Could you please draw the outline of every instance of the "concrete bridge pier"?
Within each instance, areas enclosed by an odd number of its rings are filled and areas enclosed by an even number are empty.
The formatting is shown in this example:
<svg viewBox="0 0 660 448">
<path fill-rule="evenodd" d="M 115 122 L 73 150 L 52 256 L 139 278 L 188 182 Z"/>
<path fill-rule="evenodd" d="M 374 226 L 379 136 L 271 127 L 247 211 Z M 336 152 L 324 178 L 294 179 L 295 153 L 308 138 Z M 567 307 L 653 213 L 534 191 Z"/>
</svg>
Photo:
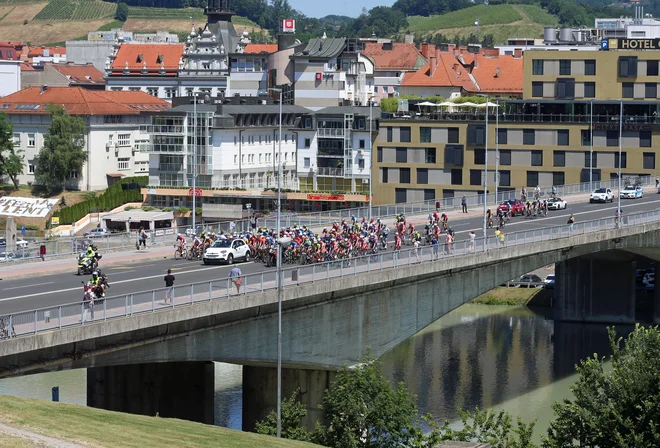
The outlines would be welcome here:
<svg viewBox="0 0 660 448">
<path fill-rule="evenodd" d="M 635 322 L 635 302 L 636 290 L 635 277 L 636 263 L 633 255 L 620 251 L 613 251 L 606 256 L 584 256 L 570 259 L 555 264 L 555 274 L 556 278 L 553 305 L 556 320 L 564 321 L 595 322 L 604 323 L 624 323 L 631 324 Z"/>
<path fill-rule="evenodd" d="M 214 424 L 214 364 L 210 362 L 167 362 L 99 367 L 91 367 L 87 369 L 87 405 L 91 407 L 121 412 L 153 416 L 158 415 L 164 418 L 177 418 L 209 424 Z"/>
<path fill-rule="evenodd" d="M 270 411 L 276 411 L 277 395 L 277 369 L 273 367 L 265 367 L 243 366 L 243 391 L 242 426 L 243 431 L 254 431 L 256 422 L 264 420 Z M 318 409 L 322 401 L 325 392 L 329 387 L 337 372 L 330 370 L 317 370 L 290 368 L 282 368 L 282 399 L 290 398 L 294 391 L 299 390 L 297 397 L 298 401 L 305 405 L 307 411 L 307 415 L 302 424 L 310 430 L 314 429 L 316 421 L 323 419 L 323 413 Z"/>
</svg>

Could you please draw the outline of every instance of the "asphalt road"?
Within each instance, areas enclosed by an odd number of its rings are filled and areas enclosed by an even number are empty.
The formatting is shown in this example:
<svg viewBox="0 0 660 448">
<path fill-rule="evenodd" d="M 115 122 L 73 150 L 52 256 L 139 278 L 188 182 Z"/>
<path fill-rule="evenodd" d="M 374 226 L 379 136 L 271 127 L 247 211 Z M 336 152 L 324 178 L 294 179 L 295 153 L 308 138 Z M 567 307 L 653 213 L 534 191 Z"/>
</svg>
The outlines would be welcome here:
<svg viewBox="0 0 660 448">
<path fill-rule="evenodd" d="M 111 287 L 108 292 L 109 296 L 121 295 L 164 287 L 163 278 L 168 268 L 172 268 L 178 285 L 214 280 L 225 279 L 232 267 L 227 266 L 205 266 L 201 262 L 177 261 L 170 259 L 162 259 L 106 268 Z M 79 277 L 73 272 L 69 274 L 43 275 L 38 277 L 0 281 L 0 315 L 50 306 L 76 302 L 82 299 L 82 281 L 87 280 L 88 276 Z M 584 200 L 580 203 L 568 203 L 568 210 L 550 211 L 546 218 L 528 219 L 516 216 L 505 227 L 506 234 L 521 231 L 561 225 L 565 225 L 570 214 L 574 215 L 576 223 L 596 219 L 613 217 L 616 210 L 617 202 L 605 204 L 590 204 Z M 468 231 L 475 230 L 478 238 L 482 236 L 483 216 L 461 219 L 452 218 L 449 223 L 457 235 L 456 241 L 467 239 Z M 660 205 L 660 194 L 648 194 L 644 198 L 635 200 L 622 200 L 622 208 L 625 215 L 658 209 Z M 271 270 L 260 264 L 250 262 L 238 264 L 244 275 Z M 490 236 L 495 230 L 489 230 Z"/>
</svg>

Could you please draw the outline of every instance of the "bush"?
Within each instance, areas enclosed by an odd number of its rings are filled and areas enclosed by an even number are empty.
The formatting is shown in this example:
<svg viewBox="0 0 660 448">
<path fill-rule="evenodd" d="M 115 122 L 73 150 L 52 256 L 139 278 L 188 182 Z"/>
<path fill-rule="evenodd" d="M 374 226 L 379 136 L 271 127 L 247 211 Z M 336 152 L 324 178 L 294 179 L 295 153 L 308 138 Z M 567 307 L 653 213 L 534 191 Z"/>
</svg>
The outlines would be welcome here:
<svg viewBox="0 0 660 448">
<path fill-rule="evenodd" d="M 27 25 L 28 24 L 28 20 L 26 18 L 25 20 L 24 18 L 23 25 Z"/>
<path fill-rule="evenodd" d="M 115 15 L 115 19 L 119 21 L 124 22 L 127 20 L 129 11 L 128 5 L 125 3 L 118 3 Z"/>
<path fill-rule="evenodd" d="M 176 213 L 180 213 L 182 214 L 190 212 L 190 209 L 186 207 L 182 206 L 180 207 L 178 207 L 175 211 Z"/>
</svg>

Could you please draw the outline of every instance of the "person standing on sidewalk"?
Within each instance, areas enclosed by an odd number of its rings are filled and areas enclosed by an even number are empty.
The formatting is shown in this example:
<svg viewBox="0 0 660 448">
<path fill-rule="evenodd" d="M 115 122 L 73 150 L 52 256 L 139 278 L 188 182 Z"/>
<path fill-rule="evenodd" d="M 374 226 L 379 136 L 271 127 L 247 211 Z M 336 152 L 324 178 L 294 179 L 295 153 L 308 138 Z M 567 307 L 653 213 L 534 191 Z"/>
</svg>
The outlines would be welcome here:
<svg viewBox="0 0 660 448">
<path fill-rule="evenodd" d="M 168 269 L 167 274 L 164 278 L 165 283 L 166 287 L 165 293 L 164 304 L 167 305 L 169 300 L 170 305 L 171 304 L 173 299 L 173 289 L 175 278 L 172 274 L 170 269 Z"/>
<path fill-rule="evenodd" d="M 242 274 L 242 273 L 240 269 L 241 268 L 235 267 L 229 272 L 228 276 L 236 287 L 237 291 L 237 294 L 240 294 L 240 287 L 242 284 L 242 278 L 241 280 Z"/>
<path fill-rule="evenodd" d="M 474 230 L 472 231 L 470 231 L 469 238 L 470 238 L 469 245 L 469 252 L 474 252 L 475 250 L 475 245 L 476 235 Z"/>
<path fill-rule="evenodd" d="M 416 259 L 417 263 L 419 263 L 421 262 L 420 253 L 420 243 L 418 239 L 414 239 L 414 243 L 413 243 Z"/>
<path fill-rule="evenodd" d="M 571 214 L 568 219 L 567 223 L 570 227 L 569 228 L 570 231 L 572 231 L 574 227 L 575 219 L 573 215 L 574 214 Z"/>
<path fill-rule="evenodd" d="M 463 195 L 461 199 L 462 211 L 464 213 L 468 213 L 467 206 L 467 199 L 465 195 Z"/>
</svg>

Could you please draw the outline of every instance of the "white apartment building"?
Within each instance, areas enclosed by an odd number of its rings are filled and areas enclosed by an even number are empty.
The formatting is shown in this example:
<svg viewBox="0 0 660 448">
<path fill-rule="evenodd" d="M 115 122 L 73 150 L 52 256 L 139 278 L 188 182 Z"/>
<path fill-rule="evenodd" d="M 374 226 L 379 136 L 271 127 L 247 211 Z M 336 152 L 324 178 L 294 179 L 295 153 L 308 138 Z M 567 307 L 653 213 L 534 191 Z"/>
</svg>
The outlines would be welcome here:
<svg viewBox="0 0 660 448">
<path fill-rule="evenodd" d="M 67 187 L 83 190 L 97 190 L 107 188 L 109 178 L 148 174 L 149 156 L 145 149 L 148 139 L 140 133 L 140 126 L 151 122 L 151 116 L 167 111 L 170 107 L 168 103 L 141 92 L 120 92 L 94 91 L 78 87 L 30 87 L 0 100 L 0 110 L 7 113 L 13 124 L 15 145 L 22 150 L 25 162 L 24 174 L 18 178 L 21 184 L 31 185 L 35 182 L 34 173 L 39 162 L 38 157 L 51 123 L 49 114 L 46 108 L 49 104 L 61 105 L 72 115 L 82 116 L 86 125 L 85 146 L 89 159 L 81 172 L 72 172 Z"/>
</svg>

